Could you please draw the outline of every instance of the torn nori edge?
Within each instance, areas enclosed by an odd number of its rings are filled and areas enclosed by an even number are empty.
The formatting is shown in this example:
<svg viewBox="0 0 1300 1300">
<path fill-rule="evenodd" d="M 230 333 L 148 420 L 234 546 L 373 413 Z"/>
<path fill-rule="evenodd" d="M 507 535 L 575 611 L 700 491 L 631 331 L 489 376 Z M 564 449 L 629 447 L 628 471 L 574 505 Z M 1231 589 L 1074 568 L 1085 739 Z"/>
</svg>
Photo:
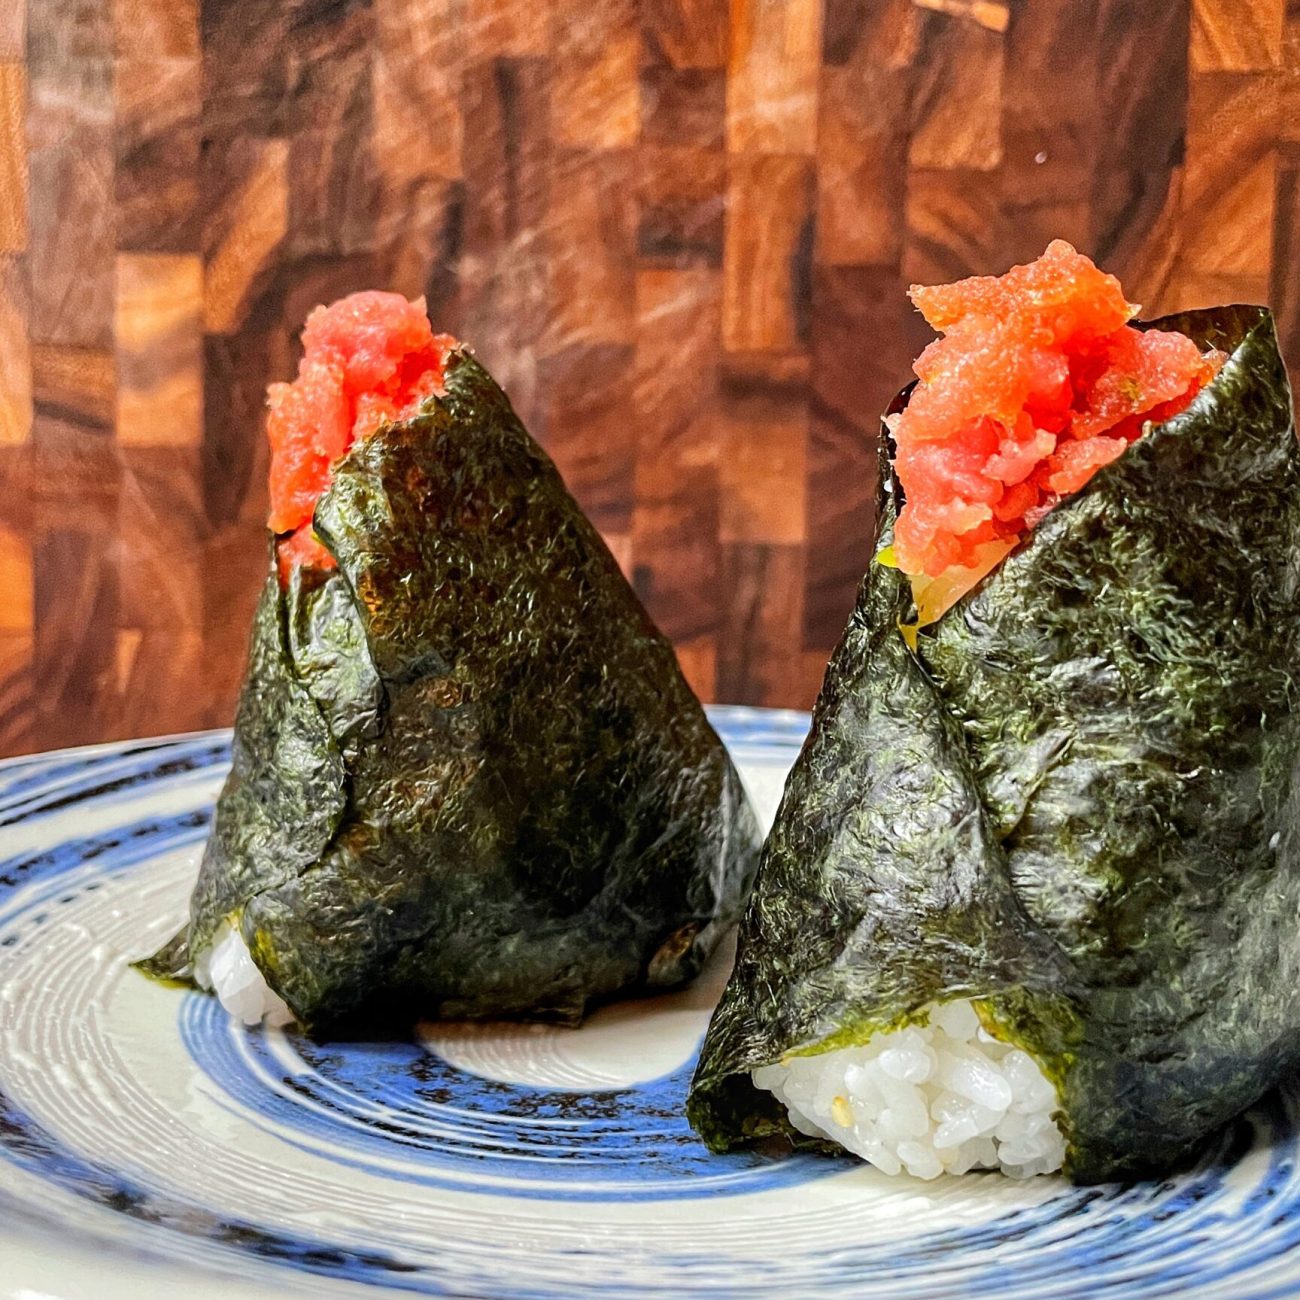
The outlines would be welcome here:
<svg viewBox="0 0 1300 1300">
<path fill-rule="evenodd" d="M 912 607 L 907 577 L 873 562 L 816 704 L 811 736 L 790 777 L 741 930 L 736 967 L 706 1039 L 687 1110 L 693 1126 L 716 1151 L 782 1132 L 800 1146 L 819 1145 L 793 1132 L 777 1099 L 752 1085 L 748 1071 L 796 1050 L 828 1050 L 909 1021 L 930 1001 L 974 997 L 1005 1036 L 1032 1051 L 1060 1089 L 1067 1173 L 1083 1183 L 1166 1168 L 1300 1063 L 1300 799 L 1296 669 L 1300 606 L 1300 466 L 1289 387 L 1269 312 L 1240 306 L 1181 314 L 1152 323 L 1232 353 L 1219 376 L 1184 412 L 1153 430 L 1046 517 L 1013 555 L 908 648 L 898 628 Z M 878 519 L 891 528 L 894 508 L 882 491 Z"/>
<path fill-rule="evenodd" d="M 758 828 L 737 774 L 679 669 L 672 648 L 650 621 L 608 550 L 491 377 L 462 351 L 449 361 L 445 397 L 351 447 L 316 509 L 314 528 L 338 562 L 337 570 L 296 569 L 282 591 L 273 557 L 258 609 L 233 741 L 233 768 L 220 797 L 185 931 L 141 967 L 158 977 L 186 979 L 223 918 L 235 921 L 259 968 L 302 1023 L 317 1029 L 370 1008 L 408 1008 L 421 1016 L 581 1018 L 589 1004 L 620 991 L 670 987 L 692 979 L 747 897 L 757 858 Z"/>
</svg>

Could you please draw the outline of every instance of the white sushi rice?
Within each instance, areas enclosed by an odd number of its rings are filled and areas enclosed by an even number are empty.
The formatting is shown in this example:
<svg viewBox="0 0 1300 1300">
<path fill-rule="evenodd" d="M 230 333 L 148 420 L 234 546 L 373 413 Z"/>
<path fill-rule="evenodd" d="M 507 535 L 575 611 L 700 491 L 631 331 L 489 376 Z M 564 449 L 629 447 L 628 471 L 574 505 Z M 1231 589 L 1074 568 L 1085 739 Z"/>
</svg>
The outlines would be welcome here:
<svg viewBox="0 0 1300 1300">
<path fill-rule="evenodd" d="M 199 986 L 216 994 L 223 1008 L 249 1026 L 263 1022 L 270 1026 L 282 1026 L 294 1021 L 294 1015 L 285 1003 L 269 986 L 253 959 L 239 931 L 227 922 L 222 922 L 215 932 L 212 944 L 195 960 L 194 975 Z"/>
<path fill-rule="evenodd" d="M 1032 1056 L 985 1031 L 970 1000 L 958 1000 L 928 1007 L 928 1023 L 879 1034 L 863 1045 L 785 1059 L 752 1071 L 755 1086 L 773 1092 L 786 1107 L 792 1124 L 801 1134 L 834 1141 L 891 1176 L 904 1171 L 922 1180 L 979 1169 L 997 1169 L 1017 1179 L 1058 1171 L 1065 1155 L 1065 1140 L 1052 1114 L 1060 1107 L 1056 1090 Z"/>
</svg>

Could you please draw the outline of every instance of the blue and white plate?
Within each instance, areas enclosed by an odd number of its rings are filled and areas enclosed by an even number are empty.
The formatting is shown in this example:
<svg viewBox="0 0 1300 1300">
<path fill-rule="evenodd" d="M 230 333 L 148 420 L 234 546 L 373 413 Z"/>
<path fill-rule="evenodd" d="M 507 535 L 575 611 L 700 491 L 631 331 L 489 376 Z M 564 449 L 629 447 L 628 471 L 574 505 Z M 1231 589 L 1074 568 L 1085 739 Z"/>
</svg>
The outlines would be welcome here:
<svg viewBox="0 0 1300 1300">
<path fill-rule="evenodd" d="M 696 987 L 680 995 L 608 1007 L 577 1031 L 546 1027 L 425 1025 L 408 1042 L 328 1042 L 233 1024 L 211 998 L 150 983 L 127 965 L 178 928 L 227 758 L 228 736 L 212 734 L 52 754 L 0 764 L 0 1295 L 30 1300 L 135 1300 L 156 1296 L 225 1300 L 274 1294 L 530 1297 L 649 1296 L 821 1297 L 1275 1296 L 1300 1294 L 1300 1191 L 1296 1094 L 1275 1095 L 1222 1133 L 1193 1171 L 1155 1183 L 1080 1189 L 1048 1177 L 1021 1184 L 993 1173 L 924 1183 L 885 1176 L 849 1160 L 708 1155 L 691 1134 L 681 1110 L 696 1051 L 727 969 L 726 953 Z M 805 715 L 722 708 L 713 714 L 767 820 L 808 725 Z"/>
</svg>

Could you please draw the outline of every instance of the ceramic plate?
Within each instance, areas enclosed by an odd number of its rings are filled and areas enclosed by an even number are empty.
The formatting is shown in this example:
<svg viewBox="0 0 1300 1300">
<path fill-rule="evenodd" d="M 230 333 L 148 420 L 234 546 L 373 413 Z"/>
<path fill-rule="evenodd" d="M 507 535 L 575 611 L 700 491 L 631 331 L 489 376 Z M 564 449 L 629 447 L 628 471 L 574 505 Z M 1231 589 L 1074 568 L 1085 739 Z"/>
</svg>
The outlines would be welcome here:
<svg viewBox="0 0 1300 1300">
<path fill-rule="evenodd" d="M 298 1035 L 233 1025 L 212 998 L 152 984 L 127 966 L 178 928 L 229 749 L 225 733 L 56 753 L 0 765 L 0 1293 L 29 1300 L 177 1295 L 213 1300 L 299 1291 L 317 1296 L 456 1295 L 501 1297 L 658 1296 L 984 1296 L 1285 1295 L 1300 1291 L 1300 1185 L 1295 1095 L 1274 1095 L 1219 1136 L 1194 1170 L 1162 1182 L 1080 1189 L 1047 1177 L 1022 1184 L 995 1174 L 923 1182 L 888 1178 L 849 1160 L 710 1155 L 694 1140 L 681 1111 L 696 1052 L 730 957 L 723 953 L 704 980 L 680 995 L 607 1007 L 577 1031 L 546 1027 L 421 1025 L 409 1041 L 315 1043 Z M 802 714 L 718 708 L 712 712 L 767 822 L 808 724 Z"/>
</svg>

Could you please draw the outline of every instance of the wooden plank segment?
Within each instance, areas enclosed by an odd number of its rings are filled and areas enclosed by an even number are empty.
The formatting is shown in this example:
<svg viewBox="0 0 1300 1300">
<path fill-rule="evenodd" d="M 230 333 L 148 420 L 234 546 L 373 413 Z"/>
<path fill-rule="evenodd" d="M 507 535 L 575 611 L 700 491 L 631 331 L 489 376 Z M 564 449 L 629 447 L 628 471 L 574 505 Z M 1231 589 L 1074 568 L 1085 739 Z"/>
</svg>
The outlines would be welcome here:
<svg viewBox="0 0 1300 1300">
<path fill-rule="evenodd" d="M 8 447 L 24 443 L 30 437 L 33 419 L 31 346 L 29 342 L 27 269 L 24 258 L 9 255 L 0 257 L 0 447 Z"/>
<path fill-rule="evenodd" d="M 772 704 L 808 703 L 872 550 L 876 419 L 930 335 L 905 298 L 906 284 L 1000 270 L 1063 235 L 1114 269 L 1148 314 L 1222 298 L 1272 299 L 1288 360 L 1300 361 L 1300 7 L 1295 0 L 611 0 L 522 5 L 510 0 L 21 0 L 0 10 L 0 589 L 0 751 L 229 721 L 243 666 L 249 613 L 265 568 L 265 384 L 293 375 L 302 319 L 315 304 L 372 284 L 426 297 L 437 324 L 471 341 L 558 463 L 705 696 Z"/>
</svg>

